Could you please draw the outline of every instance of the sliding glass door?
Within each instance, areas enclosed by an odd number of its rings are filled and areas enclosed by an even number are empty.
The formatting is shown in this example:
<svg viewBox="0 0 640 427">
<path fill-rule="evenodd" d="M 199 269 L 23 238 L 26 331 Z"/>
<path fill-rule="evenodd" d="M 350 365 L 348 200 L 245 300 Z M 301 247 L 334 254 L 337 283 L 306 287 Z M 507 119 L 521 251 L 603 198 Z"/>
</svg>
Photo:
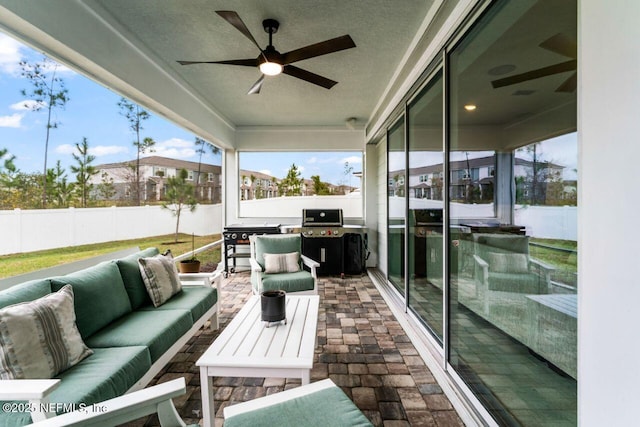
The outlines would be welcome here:
<svg viewBox="0 0 640 427">
<path fill-rule="evenodd" d="M 443 206 L 443 163 L 444 157 L 442 140 L 443 136 L 443 85 L 442 72 L 438 71 L 427 84 L 408 105 L 408 195 L 408 255 L 409 306 L 424 323 L 436 339 L 441 343 L 443 338 Z"/>
<path fill-rule="evenodd" d="M 401 295 L 405 295 L 405 258 L 406 198 L 406 166 L 405 129 L 404 118 L 400 118 L 389 130 L 387 135 L 388 147 L 387 163 L 388 167 L 387 181 L 388 195 L 387 199 L 388 205 L 388 277 L 390 282 L 394 285 Z"/>
<path fill-rule="evenodd" d="M 575 425 L 577 421 L 577 174 L 576 95 L 577 49 L 576 0 L 496 0 L 443 52 L 444 66 L 425 76 L 422 84 L 409 95 L 398 120 L 387 129 L 388 279 L 408 308 L 440 346 L 444 360 L 464 391 L 472 395 L 500 425 Z"/>
</svg>

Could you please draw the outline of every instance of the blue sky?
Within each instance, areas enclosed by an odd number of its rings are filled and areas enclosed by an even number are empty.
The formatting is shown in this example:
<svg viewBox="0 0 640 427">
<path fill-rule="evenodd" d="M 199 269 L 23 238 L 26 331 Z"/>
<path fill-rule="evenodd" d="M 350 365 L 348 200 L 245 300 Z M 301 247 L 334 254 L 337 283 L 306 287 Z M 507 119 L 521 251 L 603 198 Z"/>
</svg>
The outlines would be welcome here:
<svg viewBox="0 0 640 427">
<path fill-rule="evenodd" d="M 75 164 L 72 155 L 76 144 L 87 138 L 91 154 L 97 156 L 94 165 L 124 161 L 134 159 L 136 152 L 132 144 L 134 137 L 117 105 L 121 96 L 63 66 L 58 72 L 69 92 L 69 100 L 64 109 L 54 109 L 54 120 L 61 122 L 57 129 L 51 129 L 47 168 L 53 168 L 59 159 L 73 181 L 68 165 Z M 30 100 L 21 95 L 21 89 L 31 90 L 30 82 L 20 76 L 19 60 L 40 61 L 43 56 L 0 32 L 0 149 L 5 148 L 16 157 L 14 164 L 23 172 L 42 172 L 46 129 L 46 108 L 36 113 L 23 107 Z M 299 166 L 305 178 L 318 174 L 322 180 L 338 184 L 345 180 L 344 163 L 349 160 L 355 171 L 361 171 L 362 157 L 360 153 L 302 153 L 243 155 L 240 168 L 261 171 L 277 177 L 284 177 L 292 162 Z M 156 142 L 154 155 L 193 161 L 198 160 L 194 144 L 195 135 L 150 112 L 152 117 L 143 123 L 142 138 L 151 136 Z M 203 158 L 204 163 L 221 164 L 221 157 L 207 153 Z"/>
</svg>

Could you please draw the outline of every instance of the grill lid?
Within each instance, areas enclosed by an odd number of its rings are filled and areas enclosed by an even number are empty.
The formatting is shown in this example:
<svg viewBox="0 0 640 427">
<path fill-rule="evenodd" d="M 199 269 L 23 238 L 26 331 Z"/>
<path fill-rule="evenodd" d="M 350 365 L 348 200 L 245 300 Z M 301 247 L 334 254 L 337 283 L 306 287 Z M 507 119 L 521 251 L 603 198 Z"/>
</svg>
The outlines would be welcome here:
<svg viewBox="0 0 640 427">
<path fill-rule="evenodd" d="M 335 226 L 340 227 L 343 225 L 343 220 L 342 209 L 303 209 L 302 214 L 302 226 L 305 227 Z"/>
</svg>

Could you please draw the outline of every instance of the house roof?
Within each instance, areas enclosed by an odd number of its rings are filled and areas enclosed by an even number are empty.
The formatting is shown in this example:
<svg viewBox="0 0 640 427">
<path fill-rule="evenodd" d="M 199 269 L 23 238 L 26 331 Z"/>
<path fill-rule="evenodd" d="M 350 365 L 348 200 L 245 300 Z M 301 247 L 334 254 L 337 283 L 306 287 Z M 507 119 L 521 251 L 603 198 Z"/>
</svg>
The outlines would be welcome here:
<svg viewBox="0 0 640 427">
<path fill-rule="evenodd" d="M 158 156 L 149 156 L 145 157 L 140 157 L 140 165 L 174 168 L 177 169 L 184 169 L 194 171 L 198 171 L 198 162 L 189 161 L 169 158 Z M 136 158 L 132 160 L 115 163 L 110 163 L 95 165 L 96 169 L 106 169 L 127 167 L 129 165 L 136 163 Z M 222 168 L 218 165 L 214 165 L 206 163 L 201 163 L 200 168 L 201 172 L 210 172 L 220 174 Z"/>
</svg>

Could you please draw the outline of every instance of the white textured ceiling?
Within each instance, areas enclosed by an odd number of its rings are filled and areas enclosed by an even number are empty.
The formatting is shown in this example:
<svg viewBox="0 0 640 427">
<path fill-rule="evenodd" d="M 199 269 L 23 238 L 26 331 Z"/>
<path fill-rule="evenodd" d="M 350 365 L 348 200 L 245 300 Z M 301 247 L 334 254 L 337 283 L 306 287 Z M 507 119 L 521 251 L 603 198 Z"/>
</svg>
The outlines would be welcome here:
<svg viewBox="0 0 640 427">
<path fill-rule="evenodd" d="M 344 125 L 346 118 L 356 117 L 361 124 L 368 120 L 427 13 L 433 1 L 417 0 L 390 1 L 386 0 L 351 1 L 329 0 L 320 2 L 316 0 L 227 1 L 197 0 L 184 1 L 166 0 L 91 0 L 84 3 L 109 24 L 123 33 L 136 48 L 151 57 L 170 73 L 179 77 L 195 93 L 236 126 L 273 125 L 317 126 Z M 358 47 L 298 62 L 296 66 L 340 82 L 329 90 L 286 75 L 267 78 L 259 95 L 247 95 L 247 91 L 260 75 L 259 70 L 248 67 L 214 64 L 180 66 L 176 60 L 198 60 L 209 61 L 254 58 L 260 53 L 250 40 L 216 14 L 215 10 L 236 10 L 260 45 L 268 45 L 268 35 L 262 28 L 262 19 L 273 18 L 280 22 L 280 28 L 272 42 L 281 53 L 346 34 L 351 36 Z"/>
</svg>

